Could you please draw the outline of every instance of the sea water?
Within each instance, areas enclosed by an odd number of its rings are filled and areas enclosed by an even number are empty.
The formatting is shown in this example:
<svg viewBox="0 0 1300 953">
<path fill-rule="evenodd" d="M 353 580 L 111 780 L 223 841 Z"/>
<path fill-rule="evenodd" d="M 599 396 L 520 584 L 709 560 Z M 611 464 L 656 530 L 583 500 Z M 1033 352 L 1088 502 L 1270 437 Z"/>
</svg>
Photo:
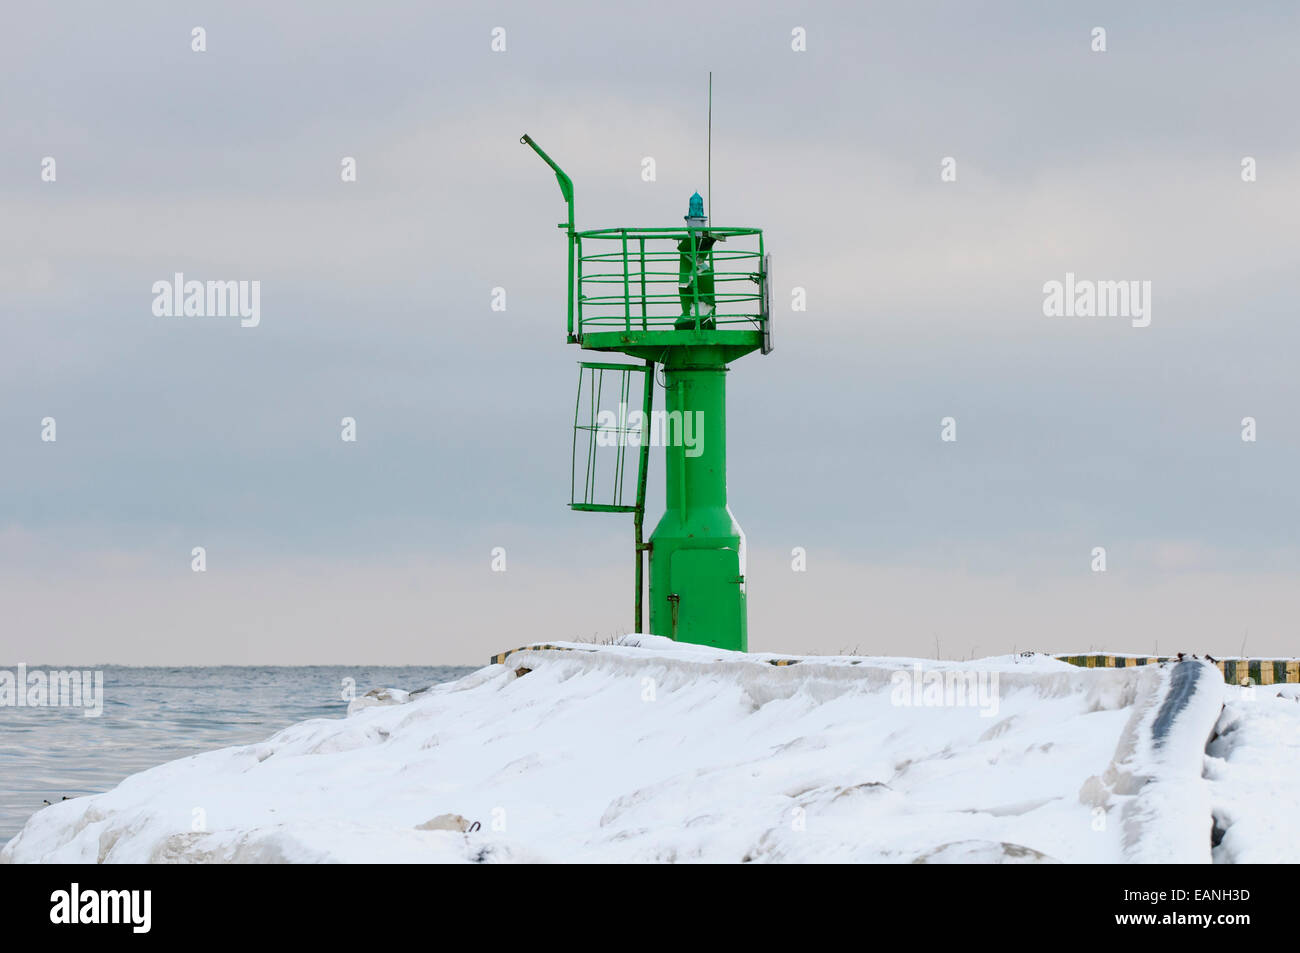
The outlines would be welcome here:
<svg viewBox="0 0 1300 953">
<path fill-rule="evenodd" d="M 87 718 L 82 707 L 0 707 L 0 845 L 12 838 L 43 802 L 107 791 L 129 775 L 164 762 L 218 748 L 262 741 L 279 729 L 310 718 L 345 718 L 348 699 L 374 688 L 416 689 L 455 679 L 475 670 L 471 667 L 371 667 L 349 666 L 273 667 L 150 667 L 84 666 L 80 669 L 103 673 L 102 715 Z M 27 665 L 28 672 L 43 670 L 41 665 Z"/>
</svg>

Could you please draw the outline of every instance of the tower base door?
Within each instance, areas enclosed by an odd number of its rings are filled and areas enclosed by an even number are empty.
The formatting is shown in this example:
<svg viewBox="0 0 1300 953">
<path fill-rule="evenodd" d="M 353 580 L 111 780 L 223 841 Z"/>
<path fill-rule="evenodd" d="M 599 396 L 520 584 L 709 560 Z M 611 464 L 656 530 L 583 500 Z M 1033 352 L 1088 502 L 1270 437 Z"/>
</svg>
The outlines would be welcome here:
<svg viewBox="0 0 1300 953">
<path fill-rule="evenodd" d="M 679 641 L 739 651 L 747 651 L 744 582 L 739 572 L 739 557 L 735 549 L 681 549 L 672 554 L 670 566 L 674 638 Z"/>
</svg>

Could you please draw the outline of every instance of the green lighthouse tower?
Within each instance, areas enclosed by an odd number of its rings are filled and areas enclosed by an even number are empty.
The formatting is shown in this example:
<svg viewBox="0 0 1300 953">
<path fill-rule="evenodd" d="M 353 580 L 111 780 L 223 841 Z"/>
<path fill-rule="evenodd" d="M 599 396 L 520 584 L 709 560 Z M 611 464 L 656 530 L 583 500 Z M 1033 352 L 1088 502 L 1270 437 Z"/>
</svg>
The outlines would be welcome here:
<svg viewBox="0 0 1300 953">
<path fill-rule="evenodd" d="M 683 225 L 671 227 L 575 229 L 573 180 L 526 134 L 521 139 L 553 169 L 567 205 L 568 279 L 568 341 L 588 351 L 628 355 L 642 363 L 582 362 L 575 413 L 572 509 L 633 514 L 635 535 L 635 632 L 643 631 L 643 553 L 649 553 L 649 632 L 677 640 L 743 651 L 747 649 L 745 538 L 727 503 L 725 379 L 729 364 L 752 351 L 771 351 L 769 263 L 759 228 L 713 228 L 698 192 L 690 197 Z M 666 509 L 647 543 L 642 534 L 650 446 L 664 446 Z M 655 411 L 652 400 L 661 368 L 665 410 Z M 618 413 L 601 406 L 607 393 L 618 400 Z M 635 497 L 629 502 L 625 486 L 635 472 Z M 640 409 L 627 413 L 627 406 L 640 390 Z M 635 471 L 628 465 L 637 450 Z"/>
</svg>

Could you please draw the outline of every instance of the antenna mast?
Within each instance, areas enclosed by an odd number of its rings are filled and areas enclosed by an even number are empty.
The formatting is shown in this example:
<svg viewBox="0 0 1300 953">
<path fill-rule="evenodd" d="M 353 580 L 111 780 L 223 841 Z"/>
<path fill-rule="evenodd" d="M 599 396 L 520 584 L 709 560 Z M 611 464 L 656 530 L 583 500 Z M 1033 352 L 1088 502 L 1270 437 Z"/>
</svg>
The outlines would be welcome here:
<svg viewBox="0 0 1300 953">
<path fill-rule="evenodd" d="M 713 208 L 711 200 L 711 127 L 712 105 L 712 71 L 710 71 L 708 82 L 708 135 L 707 158 L 707 172 L 706 193 L 708 198 L 707 221 L 711 227 L 713 216 Z"/>
</svg>

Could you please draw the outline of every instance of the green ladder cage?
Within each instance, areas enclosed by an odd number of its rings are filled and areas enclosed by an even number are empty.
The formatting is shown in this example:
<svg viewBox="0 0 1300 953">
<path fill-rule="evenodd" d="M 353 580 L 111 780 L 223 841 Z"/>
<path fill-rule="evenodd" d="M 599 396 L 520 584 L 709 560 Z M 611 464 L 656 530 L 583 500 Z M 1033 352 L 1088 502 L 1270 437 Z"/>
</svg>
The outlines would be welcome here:
<svg viewBox="0 0 1300 953">
<path fill-rule="evenodd" d="M 635 632 L 643 632 L 642 602 L 645 543 L 643 536 L 646 488 L 651 434 L 650 420 L 653 406 L 654 363 L 648 360 L 642 365 L 598 362 L 580 362 L 572 441 L 570 507 L 578 511 L 593 512 L 632 513 L 634 524 L 635 570 Z"/>
</svg>

